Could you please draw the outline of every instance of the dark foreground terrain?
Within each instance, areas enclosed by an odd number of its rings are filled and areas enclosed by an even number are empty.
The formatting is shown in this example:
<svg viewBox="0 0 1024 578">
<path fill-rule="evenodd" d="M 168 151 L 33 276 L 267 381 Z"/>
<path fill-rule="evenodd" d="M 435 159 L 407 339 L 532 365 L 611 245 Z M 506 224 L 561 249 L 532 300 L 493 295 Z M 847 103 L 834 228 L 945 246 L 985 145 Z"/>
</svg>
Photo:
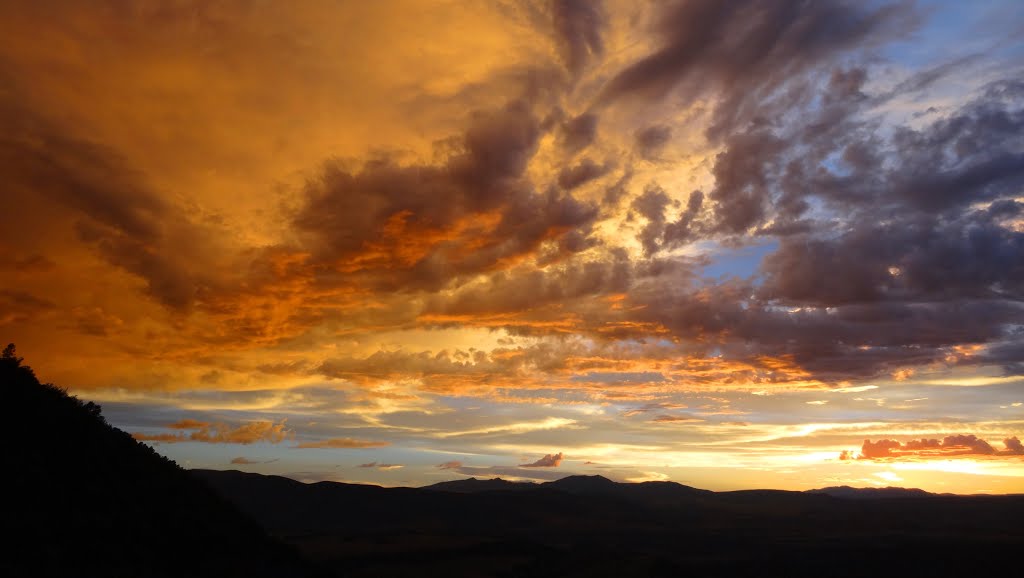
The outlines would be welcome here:
<svg viewBox="0 0 1024 578">
<path fill-rule="evenodd" d="M 1021 565 L 1024 546 L 1024 496 L 969 497 L 941 496 L 911 490 L 861 491 L 837 487 L 808 493 L 763 490 L 715 493 L 666 482 L 619 484 L 597 476 L 575 476 L 544 484 L 516 484 L 477 480 L 454 481 L 425 488 L 388 488 L 327 482 L 306 484 L 285 478 L 232 471 L 193 470 L 193 474 L 209 483 L 274 534 L 295 545 L 326 568 L 345 576 L 972 576 L 1000 575 Z"/>
<path fill-rule="evenodd" d="M 6 485 L 0 527 L 4 540 L 0 571 L 2 577 L 152 577 L 175 576 L 247 577 L 346 576 L 352 577 L 587 576 L 1017 576 L 1024 551 L 1024 496 L 974 497 L 937 496 L 914 490 L 860 490 L 833 488 L 812 492 L 751 491 L 715 493 L 666 482 L 619 484 L 597 476 L 575 476 L 544 484 L 517 484 L 495 480 L 460 480 L 417 489 L 331 483 L 305 484 L 286 478 L 229 471 L 185 470 L 105 422 L 98 408 L 39 381 L 9 348 L 0 359 L 0 387 L 10 405 L 11 434 L 4 448 Z"/>
<path fill-rule="evenodd" d="M 293 548 L 270 537 L 259 525 L 195 477 L 124 432 L 107 424 L 96 404 L 83 402 L 54 386 L 40 383 L 9 346 L 0 358 L 0 391 L 8 405 L 9 434 L 3 448 L 5 485 L 0 523 L 3 548 L 0 552 L 0 576 L 12 578 L 64 577 L 115 578 L 244 576 L 248 577 L 309 576 L 311 567 Z"/>
</svg>

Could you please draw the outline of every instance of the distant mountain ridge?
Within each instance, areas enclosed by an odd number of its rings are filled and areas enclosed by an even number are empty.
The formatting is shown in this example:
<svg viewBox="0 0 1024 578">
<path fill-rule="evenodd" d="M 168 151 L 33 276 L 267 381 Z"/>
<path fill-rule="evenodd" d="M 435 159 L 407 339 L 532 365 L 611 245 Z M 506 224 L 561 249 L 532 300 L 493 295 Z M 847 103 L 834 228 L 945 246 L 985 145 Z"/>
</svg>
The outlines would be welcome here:
<svg viewBox="0 0 1024 578">
<path fill-rule="evenodd" d="M 882 499 L 905 498 L 925 498 L 936 497 L 940 495 L 928 492 L 924 490 L 915 488 L 889 487 L 880 488 L 874 487 L 857 488 L 849 486 L 834 486 L 806 491 L 808 493 L 823 494 L 838 498 L 851 499 Z M 944 494 L 948 496 L 952 494 Z"/>
<path fill-rule="evenodd" d="M 632 492 L 666 496 L 678 495 L 713 494 L 717 492 L 695 488 L 670 481 L 628 482 L 616 482 L 599 475 L 572 475 L 556 480 L 542 483 L 509 481 L 499 477 L 484 479 L 470 478 L 436 483 L 422 488 L 426 490 L 465 493 L 500 491 L 518 491 L 544 489 L 560 490 L 570 493 L 593 495 L 614 495 Z M 803 491 L 807 494 L 824 494 L 835 498 L 856 499 L 924 498 L 950 494 L 936 494 L 915 488 L 889 487 L 882 488 L 870 487 L 833 486 Z M 724 495 L 788 492 L 784 490 L 760 490 L 754 489 L 717 493 Z"/>
<path fill-rule="evenodd" d="M 516 482 L 505 480 L 501 478 L 481 479 L 471 477 L 467 479 L 456 480 L 441 482 L 423 487 L 428 490 L 467 493 L 486 491 L 514 491 L 534 489 L 539 485 L 532 483 Z"/>
<path fill-rule="evenodd" d="M 416 488 L 322 482 L 307 484 L 286 478 L 234 471 L 192 470 L 193 475 L 207 482 L 274 533 L 296 545 L 311 558 L 345 576 L 615 576 L 945 576 L 988 575 L 1013 562 L 1024 543 L 1024 496 L 942 496 L 917 490 L 830 488 L 806 492 L 773 490 L 713 492 L 670 482 L 619 483 L 600 476 L 571 476 L 547 483 L 527 483 L 496 479 L 462 479 Z"/>
</svg>

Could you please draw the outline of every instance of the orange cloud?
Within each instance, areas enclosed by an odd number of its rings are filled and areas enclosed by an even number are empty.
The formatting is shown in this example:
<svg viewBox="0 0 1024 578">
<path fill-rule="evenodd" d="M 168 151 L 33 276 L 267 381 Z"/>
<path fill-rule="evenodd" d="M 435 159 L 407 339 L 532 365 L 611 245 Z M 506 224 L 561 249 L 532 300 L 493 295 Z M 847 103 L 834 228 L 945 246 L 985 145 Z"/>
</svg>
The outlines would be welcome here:
<svg viewBox="0 0 1024 578">
<path fill-rule="evenodd" d="M 234 428 L 224 424 L 214 424 L 187 419 L 169 425 L 170 429 L 187 430 L 194 430 L 190 433 L 166 434 L 150 434 L 136 433 L 132 436 L 137 440 L 170 443 L 190 442 L 252 444 L 258 442 L 279 443 L 292 435 L 292 431 L 286 429 L 284 419 L 279 423 L 263 420 L 246 423 Z"/>
<path fill-rule="evenodd" d="M 960 456 L 1024 456 L 1024 446 L 1016 436 L 1003 439 L 1005 450 L 996 450 L 989 442 L 972 434 L 958 434 L 947 436 L 941 440 L 925 438 L 903 442 L 892 439 L 881 439 L 876 441 L 864 440 L 860 453 L 855 455 L 850 450 L 842 451 L 839 456 L 839 460 L 850 460 L 854 459 L 865 460 L 919 459 L 946 458 Z"/>
<path fill-rule="evenodd" d="M 706 420 L 689 416 L 664 415 L 660 415 L 650 421 L 664 423 L 693 422 L 702 422 Z"/>
<path fill-rule="evenodd" d="M 519 467 L 536 468 L 541 468 L 558 467 L 563 460 L 563 453 L 560 452 L 556 454 L 547 454 L 536 461 L 528 464 L 520 464 Z"/>
<path fill-rule="evenodd" d="M 454 460 L 456 461 L 451 461 L 445 462 L 436 466 L 438 469 L 447 470 L 454 470 L 462 467 L 463 463 L 460 461 Z"/>
</svg>

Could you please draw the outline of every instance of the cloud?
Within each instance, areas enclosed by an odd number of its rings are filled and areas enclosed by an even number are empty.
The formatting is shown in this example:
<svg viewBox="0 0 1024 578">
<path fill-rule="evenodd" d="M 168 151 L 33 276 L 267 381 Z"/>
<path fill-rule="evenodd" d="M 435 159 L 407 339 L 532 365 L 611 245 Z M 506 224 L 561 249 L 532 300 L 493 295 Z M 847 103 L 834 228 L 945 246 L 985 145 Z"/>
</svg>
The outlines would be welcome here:
<svg viewBox="0 0 1024 578">
<path fill-rule="evenodd" d="M 463 277 L 503 268 L 539 251 L 543 245 L 561 241 L 571 232 L 586 237 L 597 216 L 597 207 L 555 191 L 535 192 L 523 174 L 536 149 L 543 130 L 525 101 L 512 101 L 502 109 L 478 113 L 461 136 L 448 142 L 447 159 L 442 165 L 405 166 L 387 158 L 370 161 L 354 172 L 330 161 L 305 187 L 303 204 L 294 217 L 293 226 L 308 239 L 310 251 L 323 263 L 330 263 L 350 280 L 380 291 L 417 288 L 435 290 L 457 283 Z"/>
<path fill-rule="evenodd" d="M 44 273 L 53 270 L 56 265 L 51 259 L 39 254 L 34 254 L 23 256 L 18 256 L 13 248 L 0 245 L 0 250 L 4 251 L 0 256 L 0 272 L 12 272 L 18 274 L 27 274 Z"/>
<path fill-rule="evenodd" d="M 1024 444 L 1015 436 L 1002 440 L 1006 450 L 1006 452 L 1010 453 L 1014 455 L 1024 455 Z"/>
<path fill-rule="evenodd" d="M 842 451 L 839 460 L 858 459 L 862 460 L 923 459 L 942 459 L 961 456 L 1017 456 L 1024 455 L 1024 447 L 1016 436 L 1003 440 L 1005 450 L 997 450 L 985 440 L 972 434 L 957 434 L 938 439 L 925 438 L 903 442 L 891 439 L 882 439 L 875 441 L 865 440 L 859 454 L 855 456 L 851 451 Z"/>
<path fill-rule="evenodd" d="M 635 407 L 623 412 L 623 417 L 632 417 L 638 415 L 642 415 L 653 411 L 664 410 L 685 409 L 689 406 L 685 404 L 670 402 L 654 402 Z"/>
<path fill-rule="evenodd" d="M 252 421 L 235 427 L 219 423 L 211 423 L 188 419 L 167 426 L 172 429 L 185 430 L 192 430 L 191 433 L 163 434 L 152 434 L 136 433 L 132 436 L 139 441 L 151 441 L 169 443 L 191 442 L 247 444 L 262 442 L 277 444 L 291 437 L 293 433 L 285 427 L 285 420 L 278 423 L 265 420 Z"/>
<path fill-rule="evenodd" d="M 168 425 L 167 427 L 174 429 L 181 429 L 188 430 L 208 428 L 211 424 L 210 423 L 189 418 L 187 418 Z"/>
<path fill-rule="evenodd" d="M 782 85 L 850 50 L 862 50 L 909 29 L 912 15 L 909 3 L 881 6 L 847 2 L 796 4 L 783 0 L 736 0 L 724 2 L 697 1 L 666 3 L 652 19 L 653 32 L 663 43 L 650 54 L 623 68 L 605 85 L 601 99 L 605 104 L 625 98 L 660 99 L 674 90 L 687 100 L 693 100 L 704 91 L 716 89 L 726 94 L 719 106 L 718 124 L 737 124 L 752 104 L 767 97 Z"/>
<path fill-rule="evenodd" d="M 599 165 L 589 158 L 585 158 L 576 165 L 564 167 L 559 173 L 557 180 L 560 187 L 565 190 L 573 190 L 604 175 L 612 168 L 609 164 Z"/>
<path fill-rule="evenodd" d="M 23 291 L 16 290 L 0 289 L 0 325 L 18 322 L 25 322 L 33 320 L 57 310 L 56 304 L 48 300 Z"/>
<path fill-rule="evenodd" d="M 598 58 L 604 53 L 604 45 L 602 36 L 603 30 L 607 23 L 602 0 L 555 0 L 551 3 L 553 20 L 559 51 L 567 69 L 575 76 L 579 75 L 591 60 Z"/>
<path fill-rule="evenodd" d="M 662 482 L 670 480 L 670 476 L 666 474 L 658 472 L 643 471 L 639 473 L 642 475 L 626 478 L 626 481 L 632 483 L 657 482 Z"/>
<path fill-rule="evenodd" d="M 259 464 L 263 462 L 259 461 L 254 461 L 244 457 L 235 457 L 229 462 L 232 464 L 246 465 L 255 464 Z"/>
<path fill-rule="evenodd" d="M 659 423 L 669 423 L 692 422 L 703 422 L 703 419 L 682 415 L 670 415 L 664 414 L 658 416 L 651 420 L 652 422 Z"/>
<path fill-rule="evenodd" d="M 568 119 L 561 125 L 560 134 L 561 141 L 564 147 L 570 152 L 575 152 L 583 149 L 589 146 L 596 140 L 599 122 L 599 116 L 594 113 L 583 113 L 578 116 Z"/>
<path fill-rule="evenodd" d="M 558 467 L 563 460 L 563 453 L 560 452 L 556 454 L 547 454 L 534 462 L 527 464 L 520 464 L 519 467 L 532 468 L 549 468 Z"/>
<path fill-rule="evenodd" d="M 455 460 L 457 461 L 451 461 L 445 462 L 436 466 L 438 468 L 443 470 L 447 470 L 458 469 L 463 467 L 463 462 Z"/>
<path fill-rule="evenodd" d="M 668 125 L 653 125 L 637 131 L 634 136 L 636 149 L 639 155 L 646 159 L 653 159 L 668 143 L 671 139 L 672 135 L 672 128 Z"/>
<path fill-rule="evenodd" d="M 331 438 L 328 439 L 310 442 L 302 442 L 293 447 L 299 449 L 310 449 L 314 448 L 331 449 L 362 449 L 388 446 L 391 442 L 365 440 L 350 438 Z"/>
<path fill-rule="evenodd" d="M 0 115 L 9 129 L 0 141 L 0 164 L 14 198 L 44 197 L 55 206 L 49 217 L 56 223 L 66 223 L 74 229 L 79 241 L 91 247 L 108 262 L 142 279 L 146 293 L 167 307 L 178 309 L 190 307 L 201 286 L 214 283 L 214 271 L 198 264 L 210 265 L 212 253 L 203 250 L 220 245 L 213 230 L 194 222 L 189 214 L 179 206 L 168 202 L 124 156 L 105 144 L 78 137 L 43 117 L 28 104 L 19 101 L 22 95 L 12 91 L 0 100 Z"/>
<path fill-rule="evenodd" d="M 437 437 L 446 438 L 478 435 L 477 436 L 497 434 L 521 434 L 530 432 L 574 427 L 578 420 L 555 417 L 549 417 L 541 420 L 509 423 L 465 430 L 457 430 L 438 433 Z"/>
<path fill-rule="evenodd" d="M 393 470 L 401 468 L 405 466 L 398 464 L 390 464 L 384 463 L 370 462 L 368 463 L 360 464 L 356 467 L 363 468 L 374 468 L 383 471 Z"/>
</svg>

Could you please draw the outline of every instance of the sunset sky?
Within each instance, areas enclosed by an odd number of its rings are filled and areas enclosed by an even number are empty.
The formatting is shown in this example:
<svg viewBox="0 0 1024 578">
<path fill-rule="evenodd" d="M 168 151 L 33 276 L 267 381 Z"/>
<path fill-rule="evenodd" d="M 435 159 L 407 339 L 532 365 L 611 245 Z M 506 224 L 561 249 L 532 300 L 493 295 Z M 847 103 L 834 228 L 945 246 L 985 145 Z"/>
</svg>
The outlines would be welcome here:
<svg viewBox="0 0 1024 578">
<path fill-rule="evenodd" d="M 303 479 L 416 486 L 472 476 L 540 481 L 596 473 L 619 481 L 670 480 L 708 489 L 906 486 L 941 492 L 1024 492 L 1024 87 L 1024 12 L 1019 1 L 939 2 L 740 0 L 663 2 L 563 0 L 559 1 L 0 1 L 0 340 L 13 343 L 41 378 L 101 404 L 108 420 L 187 468 L 236 469 Z"/>
</svg>

